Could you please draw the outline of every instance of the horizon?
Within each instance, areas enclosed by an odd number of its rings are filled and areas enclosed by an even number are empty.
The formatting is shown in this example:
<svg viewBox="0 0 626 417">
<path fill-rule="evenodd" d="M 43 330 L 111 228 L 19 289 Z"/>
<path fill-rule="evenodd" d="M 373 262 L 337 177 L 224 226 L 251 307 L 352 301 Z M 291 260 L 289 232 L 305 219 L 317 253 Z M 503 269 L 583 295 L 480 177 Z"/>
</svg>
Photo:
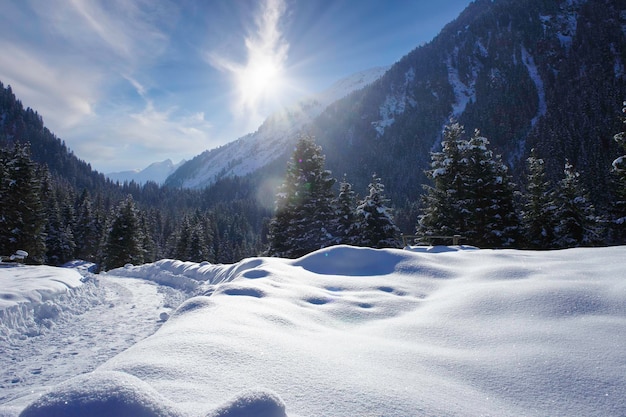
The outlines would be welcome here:
<svg viewBox="0 0 626 417">
<path fill-rule="evenodd" d="M 163 0 L 154 4 L 140 1 L 88 2 L 83 0 L 62 4 L 12 0 L 4 4 L 0 27 L 0 45 L 5 52 L 0 58 L 0 79 L 24 105 L 38 112 L 47 127 L 79 157 L 101 173 L 141 170 L 153 163 L 170 159 L 174 164 L 230 142 L 256 130 L 266 117 L 283 107 L 327 88 L 338 80 L 371 68 L 392 65 L 412 50 L 430 41 L 469 4 L 471 0 L 445 0 L 434 6 L 429 2 L 382 2 L 371 0 L 354 5 L 350 0 L 308 3 L 301 0 L 277 0 L 203 3 L 189 0 L 181 4 Z"/>
</svg>

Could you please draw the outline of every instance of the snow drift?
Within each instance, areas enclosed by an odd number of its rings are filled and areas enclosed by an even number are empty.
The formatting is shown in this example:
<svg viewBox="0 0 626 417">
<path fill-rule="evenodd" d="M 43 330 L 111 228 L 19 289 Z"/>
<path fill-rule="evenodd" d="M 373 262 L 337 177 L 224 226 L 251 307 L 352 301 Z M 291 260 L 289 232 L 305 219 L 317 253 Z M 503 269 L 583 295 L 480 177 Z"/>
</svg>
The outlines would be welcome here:
<svg viewBox="0 0 626 417">
<path fill-rule="evenodd" d="M 59 268 L 44 266 L 26 266 L 18 264 L 0 264 L 0 341 L 8 341 L 13 338 L 19 338 L 35 336 L 50 329 L 58 321 L 66 317 L 83 312 L 99 300 L 98 290 L 95 281 L 86 279 L 77 269 Z"/>
<path fill-rule="evenodd" d="M 244 416 L 448 416 L 625 416 L 626 404 L 622 389 L 626 384 L 626 276 L 623 271 L 626 247 L 574 249 L 555 251 L 479 250 L 461 247 L 402 250 L 379 250 L 341 246 L 321 250 L 299 259 L 252 258 L 230 266 L 161 261 L 158 270 L 196 281 L 196 296 L 183 303 L 157 332 L 116 356 L 90 374 L 54 388 L 23 411 L 23 417 L 48 416 L 64 397 L 70 410 L 78 410 L 86 397 L 95 415 L 122 413 L 119 408 L 109 408 L 108 396 L 137 407 L 137 415 Z M 157 266 L 152 264 L 122 269 L 148 279 Z M 98 389 L 102 382 L 112 389 Z"/>
</svg>

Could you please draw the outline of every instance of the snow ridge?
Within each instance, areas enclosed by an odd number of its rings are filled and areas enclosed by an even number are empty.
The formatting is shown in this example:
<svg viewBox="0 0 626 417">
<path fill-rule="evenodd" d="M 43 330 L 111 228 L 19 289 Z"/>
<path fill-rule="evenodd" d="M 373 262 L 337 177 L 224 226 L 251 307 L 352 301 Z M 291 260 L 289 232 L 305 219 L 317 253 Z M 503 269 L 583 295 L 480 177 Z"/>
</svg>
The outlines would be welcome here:
<svg viewBox="0 0 626 417">
<path fill-rule="evenodd" d="M 87 310 L 98 303 L 101 298 L 100 292 L 94 280 L 81 277 L 77 271 L 68 269 L 43 266 L 11 266 L 1 265 L 0 270 L 0 287 L 5 287 L 0 293 L 0 342 L 8 344 L 11 340 L 37 336 L 46 333 L 58 323 Z M 12 282 L 12 286 L 6 287 L 5 282 Z M 51 275 L 56 279 L 48 279 Z"/>
</svg>

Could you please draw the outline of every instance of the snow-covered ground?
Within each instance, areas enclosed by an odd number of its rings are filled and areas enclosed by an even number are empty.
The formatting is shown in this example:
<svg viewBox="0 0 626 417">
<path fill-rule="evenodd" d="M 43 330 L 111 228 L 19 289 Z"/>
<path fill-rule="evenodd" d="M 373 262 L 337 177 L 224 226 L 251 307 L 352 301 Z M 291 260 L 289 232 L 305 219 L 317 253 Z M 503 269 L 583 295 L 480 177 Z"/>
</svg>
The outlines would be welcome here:
<svg viewBox="0 0 626 417">
<path fill-rule="evenodd" d="M 135 297 L 135 309 L 147 309 L 134 319 L 121 319 L 122 310 L 96 302 L 72 322 L 90 321 L 93 332 L 117 320 L 116 332 L 136 335 L 138 342 L 102 363 L 94 357 L 95 370 L 64 365 L 55 380 L 29 385 L 26 393 L 8 387 L 3 365 L 0 392 L 0 415 L 31 417 L 61 415 L 276 417 L 361 416 L 626 416 L 626 298 L 625 247 L 572 249 L 557 251 L 478 250 L 466 247 L 413 248 L 409 250 L 378 250 L 341 246 L 321 250 L 299 259 L 252 258 L 233 265 L 196 264 L 170 260 L 115 270 L 93 279 L 100 285 L 91 292 L 105 301 L 132 292 L 146 301 L 143 307 Z M 53 324 L 42 335 L 1 341 L 2 361 L 7 348 L 15 346 L 11 356 L 30 355 L 38 341 L 68 339 L 78 327 Z M 195 295 L 180 305 L 160 327 L 156 320 L 164 308 L 158 290 L 164 284 Z M 78 334 L 73 334 L 77 361 L 89 349 L 105 349 L 107 338 L 91 337 L 92 345 L 76 345 Z M 43 354 L 23 369 L 29 379 L 29 368 L 45 370 L 55 365 Z"/>
</svg>

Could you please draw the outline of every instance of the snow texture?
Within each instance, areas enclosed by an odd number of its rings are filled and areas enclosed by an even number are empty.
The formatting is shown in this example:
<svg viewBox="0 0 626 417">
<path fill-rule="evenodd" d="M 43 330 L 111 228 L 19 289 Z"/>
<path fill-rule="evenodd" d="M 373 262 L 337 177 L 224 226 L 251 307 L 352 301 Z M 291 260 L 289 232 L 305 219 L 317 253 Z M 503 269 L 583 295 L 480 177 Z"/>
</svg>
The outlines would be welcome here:
<svg viewBox="0 0 626 417">
<path fill-rule="evenodd" d="M 0 402 L 0 416 L 99 415 L 173 415 L 225 417 L 264 416 L 392 416 L 626 416 L 626 399 L 622 393 L 626 382 L 626 282 L 623 269 L 626 247 L 580 248 L 555 251 L 482 250 L 469 247 L 412 247 L 380 250 L 339 246 L 320 250 L 295 260 L 275 258 L 251 258 L 232 265 L 191 264 L 172 260 L 109 271 L 108 280 L 121 273 L 158 281 L 159 272 L 196 281 L 195 294 L 177 308 L 155 333 L 108 360 L 92 372 L 75 378 L 68 369 L 67 380 L 28 402 Z M 169 284 L 187 286 L 186 281 L 172 278 Z"/>
<path fill-rule="evenodd" d="M 476 101 L 476 96 L 475 83 L 477 75 L 477 71 L 474 67 L 471 78 L 467 84 L 462 81 L 458 69 L 453 64 L 452 57 L 449 57 L 446 63 L 448 70 L 448 80 L 453 89 L 456 100 L 453 104 L 451 117 L 458 118 L 464 111 L 470 101 Z M 454 51 L 455 56 L 459 51 Z"/>
<path fill-rule="evenodd" d="M 0 341 L 6 342 L 12 339 L 35 336 L 44 333 L 68 312 L 70 315 L 79 313 L 88 309 L 92 303 L 97 303 L 97 297 L 94 293 L 95 289 L 92 285 L 84 285 L 83 277 L 77 270 L 42 266 L 37 267 L 18 264 L 0 263 Z"/>
<path fill-rule="evenodd" d="M 131 375 L 118 372 L 98 372 L 77 377 L 57 386 L 54 390 L 44 395 L 31 404 L 21 413 L 19 417 L 48 417 L 52 416 L 75 417 L 108 417 L 112 416 L 121 417 L 172 417 L 183 416 L 183 414 L 170 405 L 168 401 L 146 383 Z"/>
</svg>

